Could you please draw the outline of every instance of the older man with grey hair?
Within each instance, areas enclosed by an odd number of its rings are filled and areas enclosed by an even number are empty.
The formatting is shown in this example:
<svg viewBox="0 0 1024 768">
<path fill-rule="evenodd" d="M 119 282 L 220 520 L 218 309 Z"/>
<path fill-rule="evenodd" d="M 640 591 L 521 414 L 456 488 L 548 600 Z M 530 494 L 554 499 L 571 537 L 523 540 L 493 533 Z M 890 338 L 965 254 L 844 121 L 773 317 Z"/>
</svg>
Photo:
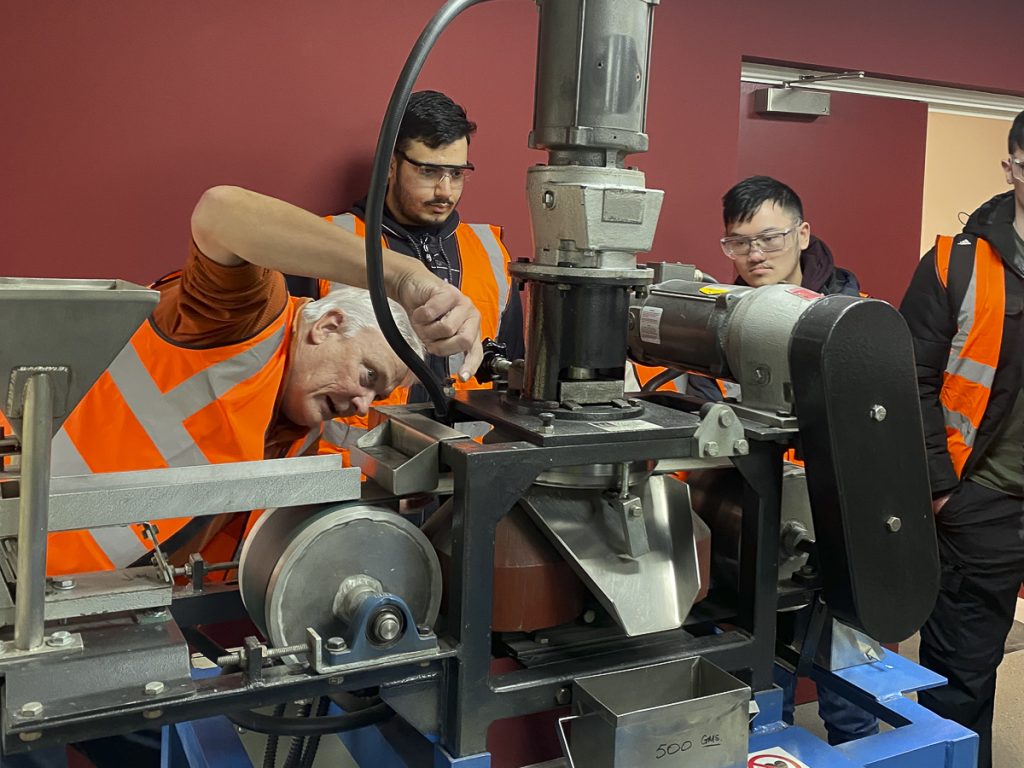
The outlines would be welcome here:
<svg viewBox="0 0 1024 768">
<path fill-rule="evenodd" d="M 53 473 L 65 475 L 208 464 L 283 457 L 317 450 L 308 436 L 326 420 L 366 412 L 372 402 L 406 381 L 410 372 L 386 342 L 376 323 L 367 291 L 362 239 L 288 203 L 233 186 L 209 189 L 197 203 L 191 219 L 192 243 L 184 268 L 155 283 L 160 299 L 152 314 L 70 416 L 53 441 Z M 479 314 L 467 298 L 416 261 L 388 251 L 384 253 L 385 284 L 400 331 L 419 353 L 467 354 L 459 376 L 469 378 L 480 361 Z M 151 544 L 138 529 L 100 529 L 52 535 L 48 555 L 48 574 L 63 574 L 124 567 L 148 556 Z M 206 520 L 184 518 L 160 522 L 159 537 L 163 549 L 172 555 L 200 551 L 212 559 L 230 559 L 241 531 L 213 530 Z M 350 285 L 315 302 L 288 296 L 282 271 L 321 277 Z"/>
</svg>

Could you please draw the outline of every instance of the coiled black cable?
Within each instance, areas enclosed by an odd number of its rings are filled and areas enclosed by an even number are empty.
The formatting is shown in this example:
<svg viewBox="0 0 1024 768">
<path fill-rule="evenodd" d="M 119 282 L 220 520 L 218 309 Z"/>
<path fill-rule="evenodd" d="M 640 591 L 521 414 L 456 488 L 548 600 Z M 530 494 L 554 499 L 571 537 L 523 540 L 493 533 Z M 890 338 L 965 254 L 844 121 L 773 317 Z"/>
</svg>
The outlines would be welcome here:
<svg viewBox="0 0 1024 768">
<path fill-rule="evenodd" d="M 227 714 L 228 719 L 237 726 L 253 732 L 283 736 L 299 736 L 324 735 L 352 730 L 386 721 L 395 714 L 387 704 L 381 703 L 356 712 L 317 718 L 277 717 L 247 710 Z"/>
<path fill-rule="evenodd" d="M 401 335 L 390 311 L 385 288 L 381 239 L 383 220 L 383 211 L 390 165 L 399 130 L 412 89 L 429 53 L 442 32 L 463 10 L 486 0 L 449 0 L 433 17 L 415 43 L 398 78 L 385 114 L 376 148 L 366 207 L 366 223 L 365 244 L 368 287 L 375 315 L 382 333 L 392 349 L 424 386 L 434 406 L 436 418 L 443 421 L 449 421 L 449 405 L 442 384 L 424 360 L 420 359 Z"/>
</svg>

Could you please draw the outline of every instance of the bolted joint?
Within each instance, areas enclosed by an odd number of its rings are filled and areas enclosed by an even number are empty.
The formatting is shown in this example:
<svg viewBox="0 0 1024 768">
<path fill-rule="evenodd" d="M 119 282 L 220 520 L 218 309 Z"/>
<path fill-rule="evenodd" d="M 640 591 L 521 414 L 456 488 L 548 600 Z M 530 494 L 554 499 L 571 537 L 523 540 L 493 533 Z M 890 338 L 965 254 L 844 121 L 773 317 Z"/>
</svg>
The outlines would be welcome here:
<svg viewBox="0 0 1024 768">
<path fill-rule="evenodd" d="M 348 647 L 344 638 L 339 636 L 335 636 L 327 639 L 326 644 L 326 649 L 332 653 L 340 653 L 346 651 Z"/>
<path fill-rule="evenodd" d="M 885 420 L 887 416 L 887 411 L 885 407 L 879 404 L 874 404 L 869 411 L 870 418 L 876 422 L 880 422 Z"/>
<path fill-rule="evenodd" d="M 17 717 L 25 719 L 32 719 L 40 717 L 43 713 L 44 707 L 42 703 L 37 701 L 31 701 L 23 704 L 16 712 Z"/>
<path fill-rule="evenodd" d="M 74 642 L 74 639 L 70 632 L 62 630 L 58 630 L 51 634 L 45 641 L 47 646 L 58 648 L 70 645 Z"/>
<path fill-rule="evenodd" d="M 902 522 L 900 517 L 894 516 L 890 516 L 886 521 L 886 526 L 887 530 L 894 533 L 899 531 L 902 526 Z"/>
</svg>

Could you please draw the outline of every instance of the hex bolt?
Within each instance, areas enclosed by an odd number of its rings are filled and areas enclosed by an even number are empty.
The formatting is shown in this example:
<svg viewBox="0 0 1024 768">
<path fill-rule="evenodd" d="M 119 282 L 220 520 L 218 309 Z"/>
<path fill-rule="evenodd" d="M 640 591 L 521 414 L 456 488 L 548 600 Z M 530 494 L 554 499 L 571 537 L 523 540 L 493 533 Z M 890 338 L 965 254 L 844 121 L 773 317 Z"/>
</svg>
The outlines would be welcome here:
<svg viewBox="0 0 1024 768">
<path fill-rule="evenodd" d="M 596 612 L 592 609 L 587 609 L 583 614 L 582 618 L 585 624 L 589 624 L 593 623 L 596 619 Z"/>
<path fill-rule="evenodd" d="M 344 638 L 339 636 L 329 637 L 326 643 L 326 647 L 329 652 L 335 653 L 339 653 L 347 650 L 347 643 Z"/>
<path fill-rule="evenodd" d="M 718 420 L 721 427 L 727 427 L 725 428 L 732 426 L 735 422 L 736 418 L 734 413 L 730 410 L 724 410 L 720 412 Z"/>
<path fill-rule="evenodd" d="M 562 687 L 557 691 L 555 699 L 556 704 L 563 706 L 568 705 L 571 701 L 571 690 L 567 687 Z"/>
<path fill-rule="evenodd" d="M 36 701 L 31 701 L 23 704 L 17 712 L 18 717 L 27 719 L 36 718 L 42 715 L 44 708 L 43 703 Z"/>
<path fill-rule="evenodd" d="M 767 385 L 771 380 L 771 373 L 769 368 L 765 366 L 757 366 L 753 372 L 754 383 L 762 385 Z"/>
<path fill-rule="evenodd" d="M 74 589 L 76 585 L 75 580 L 70 577 L 64 576 L 62 577 L 54 577 L 50 579 L 50 585 L 54 590 L 63 591 L 68 591 Z"/>
<path fill-rule="evenodd" d="M 545 190 L 542 196 L 542 201 L 545 208 L 550 209 L 554 208 L 555 202 L 555 197 L 554 193 L 550 190 Z"/>
<path fill-rule="evenodd" d="M 894 516 L 890 516 L 886 522 L 886 527 L 889 531 L 894 533 L 899 531 L 902 526 L 902 522 L 900 517 Z"/>
<path fill-rule="evenodd" d="M 733 446 L 735 454 L 740 455 L 749 455 L 749 442 L 745 439 L 740 439 L 735 441 Z"/>
<path fill-rule="evenodd" d="M 166 689 L 166 685 L 161 681 L 151 681 L 146 684 L 144 688 L 144 693 L 147 695 L 154 696 L 163 693 Z"/>
<path fill-rule="evenodd" d="M 554 413 L 548 412 L 542 412 L 538 414 L 542 424 L 542 432 L 549 434 L 553 432 L 554 428 L 553 424 L 555 417 Z"/>
<path fill-rule="evenodd" d="M 19 739 L 23 742 L 29 743 L 40 739 L 42 735 L 41 731 L 34 731 L 32 732 L 24 732 L 19 734 Z"/>
<path fill-rule="evenodd" d="M 52 633 L 46 640 L 46 645 L 53 647 L 64 647 L 72 644 L 74 640 L 72 636 L 68 631 L 63 630 L 59 630 Z"/>
<path fill-rule="evenodd" d="M 870 418 L 878 422 L 884 421 L 887 415 L 887 411 L 885 407 L 879 404 L 874 404 L 870 410 Z"/>
<path fill-rule="evenodd" d="M 717 442 L 713 441 L 708 441 L 704 447 L 704 452 L 706 456 L 714 457 L 718 456 L 720 452 L 720 448 Z"/>
</svg>

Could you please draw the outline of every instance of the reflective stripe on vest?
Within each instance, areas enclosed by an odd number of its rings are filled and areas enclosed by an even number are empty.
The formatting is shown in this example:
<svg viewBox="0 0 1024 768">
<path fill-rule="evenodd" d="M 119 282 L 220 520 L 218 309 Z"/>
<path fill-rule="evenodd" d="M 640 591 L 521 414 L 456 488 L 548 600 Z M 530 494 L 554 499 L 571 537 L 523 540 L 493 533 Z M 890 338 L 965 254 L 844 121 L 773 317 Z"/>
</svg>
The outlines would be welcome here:
<svg viewBox="0 0 1024 768">
<path fill-rule="evenodd" d="M 999 358 L 1005 311 L 1005 278 L 1002 260 L 985 239 L 938 237 L 936 244 L 936 268 L 939 281 L 949 294 L 958 296 L 963 286 L 949 285 L 950 275 L 964 272 L 949 269 L 956 260 L 972 259 L 970 278 L 957 311 L 957 330 L 952 340 L 939 398 L 943 409 L 948 448 L 957 476 L 961 474 L 974 446 L 979 426 L 986 411 Z"/>
<path fill-rule="evenodd" d="M 263 459 L 264 436 L 272 418 L 281 383 L 293 323 L 301 300 L 292 299 L 269 326 L 251 339 L 231 345 L 206 349 L 184 348 L 164 338 L 147 320 L 75 409 L 53 440 L 52 474 L 75 475 Z M 128 566 L 151 548 L 141 535 L 141 526 L 52 533 L 48 557 L 48 573 L 66 573 Z M 189 517 L 160 521 L 158 538 L 163 543 L 189 523 Z"/>
</svg>

